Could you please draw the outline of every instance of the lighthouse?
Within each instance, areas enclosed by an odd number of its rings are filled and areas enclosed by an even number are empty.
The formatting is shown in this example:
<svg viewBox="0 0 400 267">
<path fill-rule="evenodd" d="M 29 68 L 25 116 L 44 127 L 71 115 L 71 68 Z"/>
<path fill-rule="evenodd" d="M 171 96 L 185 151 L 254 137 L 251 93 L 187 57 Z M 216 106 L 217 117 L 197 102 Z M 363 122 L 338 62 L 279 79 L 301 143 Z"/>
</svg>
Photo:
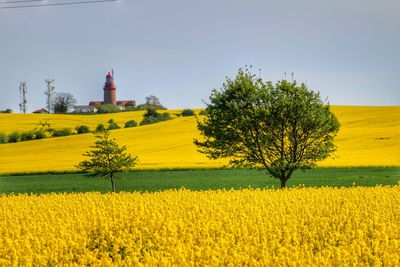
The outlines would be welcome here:
<svg viewBox="0 0 400 267">
<path fill-rule="evenodd" d="M 104 104 L 110 104 L 117 105 L 121 110 L 125 110 L 128 108 L 132 108 L 136 107 L 136 100 L 118 100 L 117 102 L 116 95 L 116 87 L 114 81 L 114 72 L 113 70 L 107 73 L 106 78 L 105 84 L 103 88 L 104 94 L 104 101 L 96 100 L 90 101 L 88 106 L 83 105 L 81 106 L 75 106 L 75 111 L 73 112 L 80 113 L 93 113 L 98 112 L 99 107 Z"/>
<path fill-rule="evenodd" d="M 114 82 L 113 71 L 112 72 L 108 72 L 108 73 L 106 76 L 106 81 L 104 87 L 104 104 L 111 104 L 115 105 L 117 104 L 116 97 L 116 87 Z"/>
</svg>

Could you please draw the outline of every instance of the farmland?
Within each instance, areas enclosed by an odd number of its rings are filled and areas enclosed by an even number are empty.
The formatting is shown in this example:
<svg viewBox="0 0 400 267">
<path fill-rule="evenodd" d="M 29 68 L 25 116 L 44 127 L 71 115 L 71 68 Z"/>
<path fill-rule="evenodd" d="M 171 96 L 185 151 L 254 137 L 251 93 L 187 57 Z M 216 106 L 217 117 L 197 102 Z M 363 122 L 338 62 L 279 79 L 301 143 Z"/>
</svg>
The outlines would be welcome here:
<svg viewBox="0 0 400 267">
<path fill-rule="evenodd" d="M 338 149 L 334 158 L 321 162 L 318 169 L 296 172 L 288 184 L 289 189 L 277 190 L 279 183 L 260 170 L 247 170 L 219 169 L 227 162 L 222 160 L 212 161 L 196 151 L 192 138 L 199 138 L 194 117 L 176 117 L 172 120 L 151 125 L 115 130 L 111 132 L 120 144 L 126 144 L 130 152 L 138 156 L 140 161 L 135 171 L 121 174 L 116 183 L 118 193 L 109 194 L 110 182 L 103 178 L 88 178 L 79 173 L 56 173 L 77 171 L 73 166 L 83 159 L 82 155 L 94 141 L 93 134 L 85 134 L 0 145 L 0 245 L 0 266 L 88 265 L 101 266 L 115 265 L 136 266 L 167 265 L 217 265 L 238 266 L 243 265 L 284 266 L 293 264 L 319 266 L 375 265 L 395 266 L 400 260 L 400 131 L 400 107 L 356 107 L 334 106 L 333 110 L 343 126 L 336 139 Z M 73 127 L 84 124 L 92 128 L 113 118 L 120 125 L 129 120 L 141 121 L 144 112 L 126 112 L 117 114 L 95 115 L 33 115 L 1 114 L 3 132 L 31 130 L 39 121 L 47 121 L 55 128 Z"/>
<path fill-rule="evenodd" d="M 0 220 L 0 266 L 93 265 L 124 265 L 128 266 L 147 265 L 218 265 L 239 266 L 244 265 L 287 266 L 293 264 L 308 266 L 346 266 L 351 265 L 396 266 L 400 261 L 400 186 L 367 188 L 363 187 L 345 188 L 298 188 L 283 190 L 256 190 L 252 189 L 205 191 L 171 190 L 154 193 L 129 193 L 107 194 L 94 193 L 64 194 L 46 194 L 38 196 L 19 195 L 0 196 L 2 220 Z"/>
<path fill-rule="evenodd" d="M 186 188 L 192 190 L 206 190 L 256 188 L 279 188 L 279 180 L 274 179 L 261 170 L 231 169 L 194 169 L 190 170 L 145 170 L 123 173 L 119 174 L 116 183 L 117 192 L 131 192 L 135 191 L 146 192 L 153 192 L 162 190 Z M 56 174 L 4 175 L 0 176 L 0 194 L 21 193 L 47 193 L 58 192 L 62 193 L 85 192 L 100 192 L 105 193 L 110 192 L 110 181 L 100 177 L 85 177 L 80 173 L 72 173 L 62 174 Z M 288 187 L 302 186 L 311 187 L 319 187 L 323 186 L 340 187 L 390 185 L 397 185 L 400 181 L 400 167 L 388 167 L 382 168 L 371 167 L 367 168 L 320 168 L 296 172 L 288 183 Z"/>
<path fill-rule="evenodd" d="M 330 158 L 320 163 L 320 167 L 389 166 L 400 166 L 400 107 L 368 107 L 334 106 L 333 110 L 341 122 L 342 127 L 335 141 L 338 148 L 334 159 Z M 196 128 L 196 119 L 192 117 L 179 117 L 172 120 L 156 124 L 112 131 L 112 134 L 120 144 L 127 144 L 130 153 L 137 155 L 139 159 L 138 169 L 161 169 L 218 168 L 225 165 L 227 161 L 221 160 L 212 161 L 198 152 L 193 143 L 193 138 L 200 138 Z M 76 170 L 74 166 L 83 159 L 82 155 L 94 141 L 92 134 L 84 134 L 63 137 L 0 145 L 0 174 L 11 173 L 62 171 L 72 171 Z M 134 119 L 139 121 L 144 112 L 128 112 L 123 113 L 100 115 L 35 115 L 1 114 L 3 132 L 14 130 L 29 130 L 40 121 L 47 120 L 56 127 L 74 127 L 81 124 L 87 125 L 92 128 L 99 123 L 106 123 L 109 119 L 113 119 L 120 124 L 127 120 Z M 173 114 L 180 111 L 169 111 Z"/>
</svg>

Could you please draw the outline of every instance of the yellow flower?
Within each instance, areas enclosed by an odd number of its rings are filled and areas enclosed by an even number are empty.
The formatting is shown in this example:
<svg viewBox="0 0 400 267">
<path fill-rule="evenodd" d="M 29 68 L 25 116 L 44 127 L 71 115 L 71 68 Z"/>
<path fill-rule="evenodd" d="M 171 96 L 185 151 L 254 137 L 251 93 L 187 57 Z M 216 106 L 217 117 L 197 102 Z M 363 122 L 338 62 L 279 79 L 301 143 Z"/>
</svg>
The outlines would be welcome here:
<svg viewBox="0 0 400 267">
<path fill-rule="evenodd" d="M 400 261 L 400 186 L 388 187 L 379 186 L 374 188 L 355 187 L 349 188 L 308 188 L 302 187 L 285 190 L 257 189 L 204 191 L 170 190 L 154 193 L 126 193 L 108 194 L 90 193 L 68 194 L 19 195 L 0 196 L 0 266 L 88 265 L 99 266 L 165 266 L 176 265 L 279 266 L 296 265 L 301 266 L 374 265 L 397 266 Z"/>
</svg>

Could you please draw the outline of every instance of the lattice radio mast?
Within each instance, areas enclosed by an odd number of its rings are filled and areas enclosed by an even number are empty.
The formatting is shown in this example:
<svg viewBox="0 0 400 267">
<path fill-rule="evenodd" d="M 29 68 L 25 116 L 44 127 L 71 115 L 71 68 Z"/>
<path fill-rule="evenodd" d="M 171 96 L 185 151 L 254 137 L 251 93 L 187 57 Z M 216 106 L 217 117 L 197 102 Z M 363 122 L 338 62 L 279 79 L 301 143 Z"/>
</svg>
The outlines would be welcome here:
<svg viewBox="0 0 400 267">
<path fill-rule="evenodd" d="M 20 110 L 21 113 L 25 114 L 27 110 L 27 89 L 28 91 L 27 83 L 25 80 L 24 82 L 20 82 L 19 90 L 20 96 L 20 102 L 19 106 Z"/>
<path fill-rule="evenodd" d="M 50 114 L 52 111 L 52 97 L 54 93 L 55 88 L 52 84 L 54 81 L 54 79 L 47 79 L 45 80 L 46 84 L 46 90 L 45 94 L 47 97 L 47 109 Z"/>
</svg>

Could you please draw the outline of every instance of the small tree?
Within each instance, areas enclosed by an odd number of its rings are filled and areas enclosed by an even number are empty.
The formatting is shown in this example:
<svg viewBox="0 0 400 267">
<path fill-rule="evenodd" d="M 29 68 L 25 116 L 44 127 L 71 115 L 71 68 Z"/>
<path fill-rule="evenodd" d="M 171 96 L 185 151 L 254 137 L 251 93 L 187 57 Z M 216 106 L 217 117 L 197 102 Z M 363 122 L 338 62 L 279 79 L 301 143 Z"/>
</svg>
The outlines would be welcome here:
<svg viewBox="0 0 400 267">
<path fill-rule="evenodd" d="M 97 139 L 94 146 L 90 148 L 94 148 L 82 155 L 89 157 L 90 158 L 79 163 L 76 167 L 87 173 L 87 176 L 101 176 L 110 179 L 112 187 L 112 192 L 115 192 L 115 177 L 116 173 L 128 170 L 137 164 L 137 157 L 126 153 L 126 146 L 120 146 L 116 143 L 115 138 L 110 138 L 110 133 L 106 130 L 98 132 L 94 135 Z"/>
<path fill-rule="evenodd" d="M 53 100 L 53 108 L 55 113 L 66 113 L 75 105 L 77 101 L 76 100 L 72 94 L 63 92 L 58 92 L 60 93 L 56 93 Z"/>
<path fill-rule="evenodd" d="M 213 90 L 210 99 L 211 103 L 207 104 L 204 122 L 198 121 L 198 128 L 205 139 L 204 141 L 194 140 L 200 152 L 207 154 L 211 159 L 228 158 L 232 166 L 239 167 L 251 167 L 264 168 L 274 177 L 279 179 L 283 189 L 295 170 L 314 167 L 318 161 L 325 159 L 336 149 L 332 141 L 340 127 L 338 120 L 330 110 L 329 104 L 323 102 L 319 94 L 309 90 L 304 84 L 299 86 L 295 83 L 284 80 L 277 82 L 275 86 L 270 82 L 264 82 L 247 71 L 240 70 L 234 80 L 228 78 L 221 91 Z"/>
</svg>

